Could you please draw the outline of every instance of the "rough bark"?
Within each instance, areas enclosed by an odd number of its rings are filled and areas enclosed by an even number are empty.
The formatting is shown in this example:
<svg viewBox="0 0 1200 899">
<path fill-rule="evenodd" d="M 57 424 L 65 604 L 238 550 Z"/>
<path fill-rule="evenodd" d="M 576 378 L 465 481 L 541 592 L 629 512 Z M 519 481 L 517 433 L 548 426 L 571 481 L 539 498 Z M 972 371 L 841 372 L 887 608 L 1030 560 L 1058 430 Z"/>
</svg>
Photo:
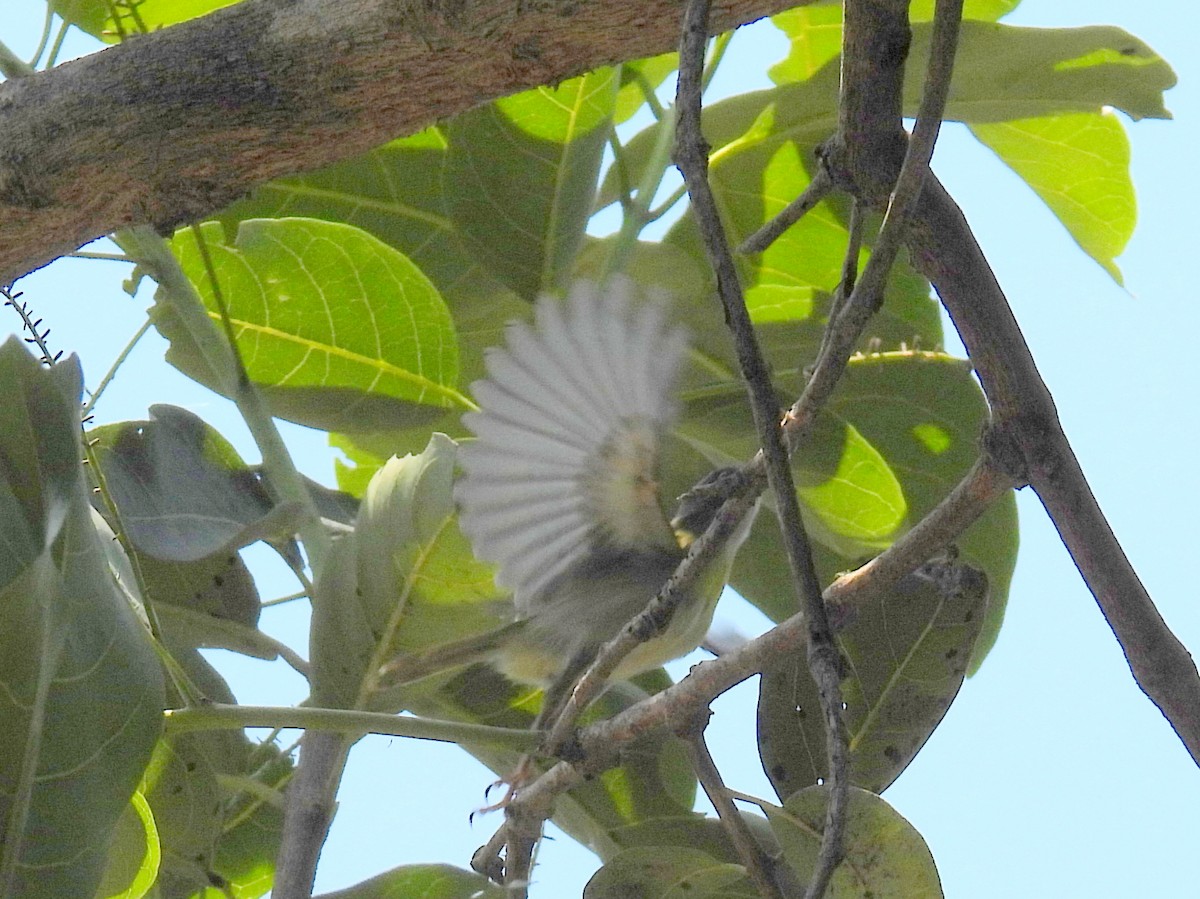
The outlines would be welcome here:
<svg viewBox="0 0 1200 899">
<path fill-rule="evenodd" d="M 94 238 L 131 225 L 148 224 L 165 231 L 213 212 L 266 180 L 309 170 L 359 153 L 481 103 L 542 84 L 554 83 L 603 65 L 675 49 L 683 0 L 247 0 L 212 15 L 144 36 L 46 72 L 0 84 L 0 283 L 7 283 Z M 715 33 L 798 4 L 793 0 L 725 0 L 714 4 L 710 28 Z"/>
</svg>

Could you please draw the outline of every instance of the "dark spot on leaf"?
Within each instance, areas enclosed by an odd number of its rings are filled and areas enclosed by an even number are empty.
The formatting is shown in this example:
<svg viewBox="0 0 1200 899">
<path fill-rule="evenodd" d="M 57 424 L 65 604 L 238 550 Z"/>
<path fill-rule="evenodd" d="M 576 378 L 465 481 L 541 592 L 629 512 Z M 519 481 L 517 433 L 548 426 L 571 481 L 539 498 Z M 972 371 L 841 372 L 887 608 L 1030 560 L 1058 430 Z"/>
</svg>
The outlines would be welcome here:
<svg viewBox="0 0 1200 899">
<path fill-rule="evenodd" d="M 889 745 L 884 748 L 883 753 L 888 760 L 893 763 L 898 763 L 902 757 L 898 748 L 893 745 Z"/>
<path fill-rule="evenodd" d="M 197 765 L 194 761 L 190 761 L 185 764 L 185 770 L 190 773 L 196 771 Z"/>
<path fill-rule="evenodd" d="M 217 575 L 213 577 L 213 582 L 215 586 L 219 588 L 223 586 L 224 581 L 223 576 Z"/>
<path fill-rule="evenodd" d="M 786 768 L 782 765 L 777 764 L 771 767 L 771 773 L 774 778 L 782 779 L 786 774 Z"/>
<path fill-rule="evenodd" d="M 946 661 L 950 661 L 957 657 L 958 653 L 958 649 L 953 647 L 944 654 L 944 658 Z"/>
<path fill-rule="evenodd" d="M 1126 56 L 1134 56 L 1138 55 L 1138 49 L 1135 47 L 1125 47 L 1120 50 L 1121 55 Z"/>
</svg>

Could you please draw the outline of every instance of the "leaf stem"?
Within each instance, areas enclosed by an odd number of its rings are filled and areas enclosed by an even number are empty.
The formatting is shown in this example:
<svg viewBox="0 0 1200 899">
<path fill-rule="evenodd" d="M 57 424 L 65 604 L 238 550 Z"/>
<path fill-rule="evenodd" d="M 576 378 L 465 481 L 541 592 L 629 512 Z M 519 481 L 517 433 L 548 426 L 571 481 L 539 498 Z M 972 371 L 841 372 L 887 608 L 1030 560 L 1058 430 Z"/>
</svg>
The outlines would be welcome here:
<svg viewBox="0 0 1200 899">
<path fill-rule="evenodd" d="M 215 703 L 164 711 L 165 731 L 174 734 L 200 731 L 235 730 L 249 727 L 296 728 L 360 737 L 368 733 L 464 744 L 484 744 L 498 748 L 526 751 L 536 749 L 539 736 L 531 731 L 374 712 L 301 707 L 242 706 Z"/>
<path fill-rule="evenodd" d="M 218 381 L 219 391 L 234 400 L 261 453 L 268 484 L 279 502 L 295 503 L 304 513 L 298 530 L 314 574 L 318 574 L 330 548 L 331 538 L 321 524 L 319 513 L 295 466 L 290 454 L 260 393 L 250 381 L 241 379 L 237 354 L 219 332 L 196 289 L 189 280 L 165 240 L 147 226 L 118 231 L 114 239 L 125 252 L 153 273 L 161 289 L 159 300 L 176 314 Z"/>
<path fill-rule="evenodd" d="M 138 329 L 120 352 L 82 408 L 82 417 L 86 419 L 91 414 L 102 394 L 115 377 L 117 372 L 152 325 L 148 317 Z"/>
</svg>

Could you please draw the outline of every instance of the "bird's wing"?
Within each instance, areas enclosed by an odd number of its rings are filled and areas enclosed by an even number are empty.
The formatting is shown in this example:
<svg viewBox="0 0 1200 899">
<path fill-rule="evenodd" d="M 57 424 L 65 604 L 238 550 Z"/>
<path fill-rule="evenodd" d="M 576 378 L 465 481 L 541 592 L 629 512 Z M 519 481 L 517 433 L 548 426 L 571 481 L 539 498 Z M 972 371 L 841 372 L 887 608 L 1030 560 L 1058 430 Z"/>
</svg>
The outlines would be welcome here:
<svg viewBox="0 0 1200 899">
<path fill-rule="evenodd" d="M 688 338 L 682 328 L 669 324 L 663 303 L 643 301 L 627 279 L 611 279 L 604 287 L 576 282 L 565 302 L 543 295 L 536 304 L 534 326 L 516 322 L 507 329 L 507 346 L 490 350 L 486 357 L 487 378 L 471 385 L 481 411 L 465 414 L 463 422 L 478 438 L 461 448 L 459 457 L 464 474 L 455 487 L 461 526 L 479 558 L 498 564 L 497 583 L 513 591 L 519 613 L 528 613 L 547 583 L 593 551 L 677 546 L 660 504 L 656 477 L 662 438 L 676 414 L 675 383 Z"/>
</svg>

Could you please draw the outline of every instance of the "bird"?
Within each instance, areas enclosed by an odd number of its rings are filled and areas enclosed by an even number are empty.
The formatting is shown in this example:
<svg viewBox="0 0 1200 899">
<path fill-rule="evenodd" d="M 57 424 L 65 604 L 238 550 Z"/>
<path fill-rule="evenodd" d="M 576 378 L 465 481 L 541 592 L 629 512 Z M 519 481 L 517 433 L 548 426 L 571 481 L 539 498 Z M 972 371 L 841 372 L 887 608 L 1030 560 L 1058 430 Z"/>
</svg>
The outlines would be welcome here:
<svg viewBox="0 0 1200 899">
<path fill-rule="evenodd" d="M 515 620 L 489 644 L 489 662 L 512 681 L 546 688 L 543 712 L 565 700 L 573 684 L 606 642 L 616 636 L 657 594 L 741 480 L 737 468 L 717 468 L 682 496 L 673 515 L 666 515 L 660 485 L 664 445 L 680 411 L 678 384 L 689 344 L 686 329 L 671 321 L 665 297 L 644 297 L 631 279 L 618 275 L 602 284 L 575 281 L 564 300 L 546 293 L 535 302 L 533 321 L 509 324 L 504 345 L 485 352 L 486 377 L 470 386 L 479 408 L 462 416 L 463 426 L 475 436 L 458 448 L 461 473 L 454 490 L 460 528 L 478 559 L 494 564 L 496 585 L 511 591 Z M 749 533 L 757 504 L 679 605 L 664 631 L 632 650 L 612 675 L 624 680 L 689 653 L 703 641 L 737 551 Z"/>
</svg>

